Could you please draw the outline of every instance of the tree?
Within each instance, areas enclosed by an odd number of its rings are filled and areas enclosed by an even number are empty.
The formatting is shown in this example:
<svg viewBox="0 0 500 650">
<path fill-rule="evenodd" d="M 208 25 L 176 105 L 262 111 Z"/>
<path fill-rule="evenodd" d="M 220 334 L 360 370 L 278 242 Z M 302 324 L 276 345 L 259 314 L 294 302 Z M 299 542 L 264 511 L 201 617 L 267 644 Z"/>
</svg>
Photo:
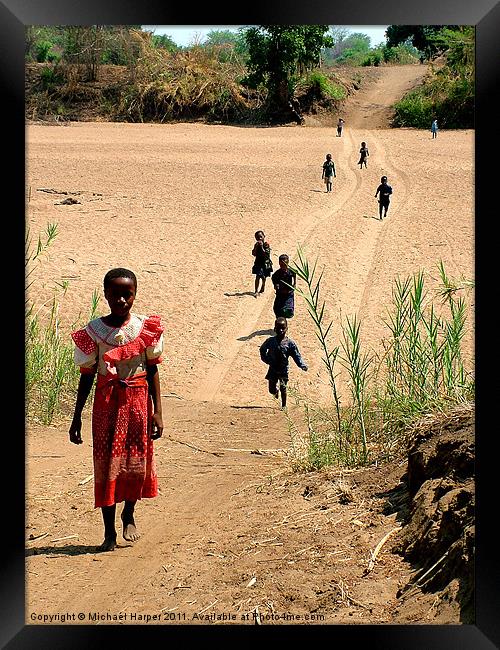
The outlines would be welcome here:
<svg viewBox="0 0 500 650">
<path fill-rule="evenodd" d="M 443 51 L 442 45 L 438 36 L 440 31 L 444 28 L 456 30 L 459 26 L 427 25 L 389 25 L 386 31 L 387 43 L 387 47 L 393 47 L 403 43 L 409 42 L 420 51 L 429 59 L 437 55 Z"/>
<path fill-rule="evenodd" d="M 219 49 L 219 59 L 224 60 L 230 60 L 235 58 L 234 55 L 236 55 L 236 59 L 242 62 L 248 57 L 248 49 L 244 33 L 244 28 L 240 28 L 237 32 L 228 29 L 220 30 L 212 30 L 208 33 L 202 46 L 209 47 L 214 47 Z"/>
<path fill-rule="evenodd" d="M 289 110 L 289 101 L 293 97 L 296 86 L 301 75 L 319 65 L 322 48 L 333 46 L 332 37 L 327 35 L 329 29 L 328 25 L 303 25 L 291 26 L 262 25 L 245 29 L 245 39 L 248 47 L 249 57 L 247 65 L 250 72 L 244 81 L 248 85 L 255 87 L 263 83 L 268 89 L 268 109 L 270 113 L 283 113 Z"/>
<path fill-rule="evenodd" d="M 152 41 L 155 48 L 163 49 L 172 52 L 179 50 L 179 46 L 175 43 L 170 35 L 158 35 L 152 34 Z"/>
</svg>

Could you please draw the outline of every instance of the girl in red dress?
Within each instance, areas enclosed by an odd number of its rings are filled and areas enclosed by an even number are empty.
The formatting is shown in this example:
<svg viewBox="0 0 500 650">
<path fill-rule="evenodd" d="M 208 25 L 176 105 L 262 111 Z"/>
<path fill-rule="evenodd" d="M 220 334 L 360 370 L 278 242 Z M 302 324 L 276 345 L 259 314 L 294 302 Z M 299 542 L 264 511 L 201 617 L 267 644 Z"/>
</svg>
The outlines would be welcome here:
<svg viewBox="0 0 500 650">
<path fill-rule="evenodd" d="M 95 506 L 102 509 L 104 524 L 104 541 L 100 547 L 102 551 L 114 550 L 116 543 L 115 514 L 117 502 L 125 502 L 121 515 L 124 539 L 134 542 L 139 538 L 134 519 L 134 510 L 137 499 L 158 496 L 158 484 L 153 452 L 153 440 L 161 437 L 163 430 L 159 374 L 157 364 L 161 362 L 163 343 L 163 330 L 159 316 L 143 316 L 130 313 L 137 291 L 137 280 L 135 274 L 127 269 L 117 268 L 109 271 L 104 278 L 104 294 L 110 309 L 109 315 L 91 320 L 84 329 L 71 333 L 75 344 L 75 361 L 81 372 L 73 418 L 69 431 L 70 442 L 81 445 L 82 412 L 96 376 L 97 380 L 92 413 L 92 426 Z"/>
</svg>

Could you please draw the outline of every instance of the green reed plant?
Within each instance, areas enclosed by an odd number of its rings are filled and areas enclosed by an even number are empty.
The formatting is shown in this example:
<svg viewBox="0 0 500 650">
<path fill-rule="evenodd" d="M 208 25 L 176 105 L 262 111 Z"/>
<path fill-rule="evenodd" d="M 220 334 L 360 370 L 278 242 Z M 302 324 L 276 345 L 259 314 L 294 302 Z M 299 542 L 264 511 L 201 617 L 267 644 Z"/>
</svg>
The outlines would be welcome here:
<svg viewBox="0 0 500 650">
<path fill-rule="evenodd" d="M 341 345 L 332 346 L 327 338 L 332 332 L 332 322 L 325 324 L 325 303 L 319 299 L 323 273 L 316 279 L 316 262 L 311 268 L 303 251 L 298 248 L 298 262 L 290 264 L 306 286 L 305 290 L 296 287 L 296 292 L 304 299 L 322 350 L 322 360 L 328 371 L 335 408 L 321 407 L 294 392 L 295 402 L 303 411 L 306 430 L 301 434 L 298 424 L 291 422 L 291 413 L 286 413 L 292 437 L 292 465 L 297 469 L 316 469 L 325 465 L 336 464 L 352 467 L 368 463 L 375 453 L 381 458 L 401 453 L 406 442 L 405 433 L 420 417 L 445 411 L 474 401 L 474 382 L 463 358 L 462 345 L 467 329 L 467 302 L 458 292 L 474 285 L 462 278 L 460 284 L 448 278 L 442 261 L 439 265 L 441 285 L 433 296 L 427 291 L 425 273 L 420 271 L 408 277 L 395 279 L 392 292 L 392 301 L 383 320 L 389 333 L 381 341 L 382 356 L 377 352 L 363 352 L 361 342 L 361 324 L 356 316 L 348 317 L 340 328 Z M 338 388 L 336 362 L 347 374 L 350 398 L 341 398 Z M 436 298 L 440 298 L 441 305 L 436 305 Z"/>
<path fill-rule="evenodd" d="M 350 381 L 351 393 L 352 401 L 361 434 L 362 456 L 365 462 L 368 460 L 368 453 L 365 414 L 368 407 L 367 400 L 367 384 L 372 358 L 366 353 L 361 353 L 360 327 L 360 323 L 355 315 L 351 320 L 348 316 L 345 324 L 342 329 L 343 340 L 342 344 L 343 354 L 340 358 L 340 362 L 347 371 Z"/>
<path fill-rule="evenodd" d="M 58 235 L 57 224 L 48 224 L 46 230 L 40 235 L 35 246 L 27 230 L 25 242 L 26 298 L 25 331 L 25 368 L 26 414 L 29 419 L 38 421 L 44 424 L 51 424 L 55 416 L 62 412 L 66 402 L 76 389 L 79 377 L 79 372 L 73 361 L 73 345 L 70 338 L 61 326 L 60 307 L 69 286 L 67 281 L 56 283 L 53 289 L 53 296 L 47 301 L 39 305 L 32 299 L 28 290 L 36 281 L 36 272 L 43 257 Z M 98 291 L 93 292 L 90 318 L 95 317 L 99 301 Z"/>
<path fill-rule="evenodd" d="M 339 346 L 329 349 L 327 338 L 331 330 L 333 322 L 332 320 L 327 326 L 324 321 L 325 311 L 325 302 L 323 301 L 320 307 L 320 288 L 323 272 L 315 280 L 317 260 L 311 268 L 303 250 L 299 247 L 297 252 L 298 258 L 298 262 L 291 263 L 291 267 L 296 272 L 297 276 L 305 282 L 306 286 L 305 290 L 296 287 L 295 291 L 304 298 L 308 312 L 313 321 L 315 334 L 320 344 L 322 351 L 322 360 L 327 370 L 329 381 L 334 399 L 337 416 L 338 432 L 341 432 L 340 402 L 336 382 L 335 362 L 336 362 L 339 350 Z"/>
</svg>

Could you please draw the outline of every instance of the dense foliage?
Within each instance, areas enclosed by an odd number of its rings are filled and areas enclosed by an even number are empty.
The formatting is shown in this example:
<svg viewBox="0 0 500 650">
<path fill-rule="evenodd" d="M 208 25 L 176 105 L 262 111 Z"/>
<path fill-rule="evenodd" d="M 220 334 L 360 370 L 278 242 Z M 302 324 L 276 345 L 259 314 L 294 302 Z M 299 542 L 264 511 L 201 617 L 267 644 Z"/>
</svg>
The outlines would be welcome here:
<svg viewBox="0 0 500 650">
<path fill-rule="evenodd" d="M 305 72 L 318 66 L 322 49 L 333 44 L 331 37 L 327 35 L 328 25 L 311 25 L 281 26 L 264 25 L 249 28 L 244 32 L 249 54 L 247 65 L 249 72 L 243 82 L 250 86 L 256 88 L 263 83 L 266 87 L 268 92 L 268 103 L 271 111 L 283 111 L 288 105 L 289 99 L 294 95 L 297 84 L 300 78 Z"/>
<path fill-rule="evenodd" d="M 435 69 L 423 85 L 407 94 L 402 100 L 395 105 L 394 126 L 408 126 L 420 128 L 429 128 L 432 120 L 437 119 L 440 127 L 455 128 L 474 128 L 475 35 L 473 26 L 456 28 L 445 27 L 432 33 L 432 41 L 434 49 L 443 53 L 443 64 Z"/>
</svg>

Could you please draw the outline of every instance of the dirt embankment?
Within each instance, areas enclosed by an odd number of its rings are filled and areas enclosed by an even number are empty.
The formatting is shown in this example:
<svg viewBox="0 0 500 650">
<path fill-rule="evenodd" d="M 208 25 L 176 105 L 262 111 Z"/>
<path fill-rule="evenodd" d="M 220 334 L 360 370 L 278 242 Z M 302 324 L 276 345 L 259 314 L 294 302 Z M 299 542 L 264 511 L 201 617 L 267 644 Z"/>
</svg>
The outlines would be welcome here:
<svg viewBox="0 0 500 650">
<path fill-rule="evenodd" d="M 81 447 L 68 444 L 66 420 L 49 427 L 29 425 L 27 461 L 27 622 L 45 622 L 37 615 L 86 612 L 82 623 L 140 623 L 138 616 L 157 615 L 153 623 L 340 623 L 471 622 L 470 560 L 473 535 L 473 414 L 463 414 L 427 430 L 407 459 L 358 470 L 292 474 L 289 465 L 290 436 L 286 418 L 268 395 L 257 347 L 273 331 L 272 291 L 254 298 L 250 255 L 255 229 L 264 228 L 276 259 L 283 251 L 293 256 L 299 244 L 324 267 L 323 296 L 336 329 L 344 313 L 361 317 L 364 345 L 376 347 L 383 330 L 382 318 L 395 277 L 426 269 L 432 291 L 440 258 L 452 277 L 473 277 L 473 131 L 441 132 L 435 141 L 426 131 L 380 128 L 383 100 L 411 82 L 406 66 L 400 76 L 380 70 L 356 112 L 346 104 L 346 128 L 340 139 L 326 126 L 250 128 L 197 124 L 172 125 L 79 123 L 28 126 L 28 222 L 33 234 L 50 222 L 59 223 L 59 234 L 39 269 L 35 286 L 38 300 L 50 299 L 56 281 L 69 280 L 60 311 L 63 329 L 85 317 L 94 289 L 100 290 L 105 272 L 116 265 L 134 269 L 139 279 L 136 312 L 161 314 L 167 330 L 165 360 L 160 369 L 166 429 L 156 448 L 161 495 L 137 504 L 137 520 L 144 537 L 132 546 L 122 541 L 114 553 L 96 553 L 102 530 L 100 513 L 92 508 L 92 445 L 87 411 Z M 306 308 L 299 300 L 289 329 L 309 364 L 308 373 L 291 372 L 291 382 L 303 394 L 321 402 L 329 399 L 328 384 Z M 382 173 L 388 176 L 395 190 L 388 219 L 379 223 L 374 195 Z M 328 150 L 333 153 L 338 175 L 331 195 L 323 192 L 320 168 Z M 368 142 L 370 156 L 367 170 L 356 167 L 360 141 Z M 89 620 L 89 611 L 116 616 L 112 621 Z M 473 355 L 472 337 L 464 337 L 464 356 Z M 291 403 L 290 414 L 300 420 L 302 410 Z"/>
</svg>

